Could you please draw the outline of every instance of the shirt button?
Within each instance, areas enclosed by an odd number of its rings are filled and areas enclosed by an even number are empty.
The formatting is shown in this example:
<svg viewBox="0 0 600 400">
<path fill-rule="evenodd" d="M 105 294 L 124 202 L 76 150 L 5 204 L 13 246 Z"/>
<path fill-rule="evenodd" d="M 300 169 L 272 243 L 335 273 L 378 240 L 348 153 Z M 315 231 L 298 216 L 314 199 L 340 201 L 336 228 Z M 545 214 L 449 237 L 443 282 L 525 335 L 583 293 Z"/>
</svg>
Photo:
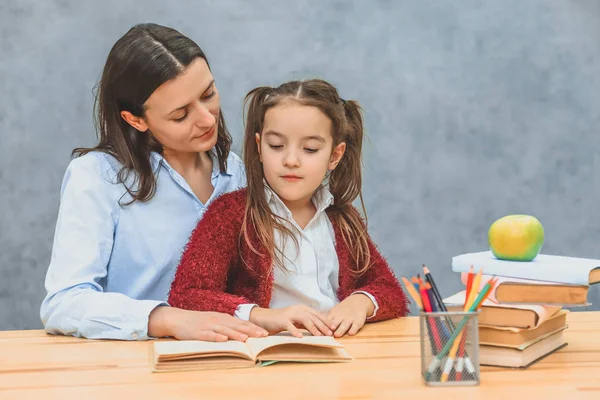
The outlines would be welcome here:
<svg viewBox="0 0 600 400">
<path fill-rule="evenodd" d="M 136 333 L 134 333 L 131 335 L 132 339 L 137 340 L 139 337 L 140 336 Z"/>
</svg>

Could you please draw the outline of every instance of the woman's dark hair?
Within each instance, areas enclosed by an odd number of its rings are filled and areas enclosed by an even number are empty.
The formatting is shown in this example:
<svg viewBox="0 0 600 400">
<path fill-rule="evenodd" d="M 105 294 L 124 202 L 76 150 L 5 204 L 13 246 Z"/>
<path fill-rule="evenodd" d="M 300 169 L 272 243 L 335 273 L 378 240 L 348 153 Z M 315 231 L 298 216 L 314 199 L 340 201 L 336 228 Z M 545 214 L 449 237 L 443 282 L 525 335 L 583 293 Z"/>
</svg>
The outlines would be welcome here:
<svg viewBox="0 0 600 400">
<path fill-rule="evenodd" d="M 94 106 L 96 127 L 99 141 L 95 148 L 74 148 L 72 156 L 80 156 L 93 151 L 108 153 L 119 161 L 122 167 L 117 176 L 118 183 L 123 183 L 132 199 L 124 205 L 139 201 L 149 201 L 156 192 L 156 177 L 153 172 L 150 158 L 153 151 L 162 154 L 163 148 L 150 132 L 142 133 L 134 128 L 121 117 L 120 113 L 125 110 L 138 117 L 143 117 L 145 112 L 144 104 L 154 91 L 164 83 L 177 77 L 198 57 L 208 61 L 204 53 L 196 43 L 176 30 L 155 24 L 140 24 L 134 26 L 114 44 L 108 56 L 99 84 Z M 232 140 L 225 123 L 223 113 L 219 114 L 216 154 L 221 172 L 225 172 L 227 168 L 226 162 L 229 154 Z M 125 183 L 133 172 L 133 180 L 129 186 Z"/>
</svg>

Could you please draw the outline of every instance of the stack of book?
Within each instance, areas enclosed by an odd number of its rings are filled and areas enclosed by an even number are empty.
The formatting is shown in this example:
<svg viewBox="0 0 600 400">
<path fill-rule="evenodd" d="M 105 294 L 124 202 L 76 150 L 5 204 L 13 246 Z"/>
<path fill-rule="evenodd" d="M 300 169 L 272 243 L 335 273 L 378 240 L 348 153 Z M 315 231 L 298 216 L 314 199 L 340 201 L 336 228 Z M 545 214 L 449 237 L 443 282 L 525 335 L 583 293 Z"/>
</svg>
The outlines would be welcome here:
<svg viewBox="0 0 600 400">
<path fill-rule="evenodd" d="M 498 282 L 490 296 L 482 305 L 479 318 L 480 364 L 485 365 L 519 368 L 525 368 L 568 345 L 563 334 L 568 325 L 566 319 L 568 311 L 562 308 L 590 305 L 586 299 L 590 284 L 600 283 L 600 260 L 544 255 L 540 254 L 532 262 L 522 262 L 498 260 L 490 251 L 460 255 L 452 259 L 452 271 L 461 273 L 461 280 L 466 284 L 470 270 L 476 272 L 483 268 L 485 274 L 480 282 L 485 282 L 493 276 L 498 277 Z M 465 298 L 465 290 L 443 300 L 450 311 L 461 309 Z"/>
</svg>

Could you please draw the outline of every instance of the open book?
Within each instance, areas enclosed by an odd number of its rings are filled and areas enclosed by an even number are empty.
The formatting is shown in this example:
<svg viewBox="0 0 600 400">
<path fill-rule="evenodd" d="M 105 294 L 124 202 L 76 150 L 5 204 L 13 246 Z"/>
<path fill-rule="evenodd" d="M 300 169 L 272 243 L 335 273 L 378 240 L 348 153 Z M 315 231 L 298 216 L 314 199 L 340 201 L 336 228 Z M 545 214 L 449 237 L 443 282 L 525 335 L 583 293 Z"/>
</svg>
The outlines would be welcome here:
<svg viewBox="0 0 600 400">
<path fill-rule="evenodd" d="M 282 334 L 261 338 L 250 338 L 245 342 L 236 341 L 220 342 L 190 341 L 156 341 L 151 348 L 151 357 L 152 371 L 157 372 L 197 370 L 204 369 L 220 369 L 239 368 L 259 366 L 264 363 L 279 361 L 306 362 L 347 362 L 353 360 L 340 344 L 333 337 L 323 336 L 305 336 L 301 338 L 296 338 L 287 334 Z"/>
<path fill-rule="evenodd" d="M 514 305 L 498 304 L 486 299 L 483 303 L 478 320 L 480 325 L 500 326 L 524 329 L 528 329 L 537 327 L 561 310 L 561 306 L 552 306 L 530 305 L 523 304 L 519 305 Z M 443 300 L 450 311 L 462 311 L 466 295 L 466 291 L 464 290 Z"/>
</svg>

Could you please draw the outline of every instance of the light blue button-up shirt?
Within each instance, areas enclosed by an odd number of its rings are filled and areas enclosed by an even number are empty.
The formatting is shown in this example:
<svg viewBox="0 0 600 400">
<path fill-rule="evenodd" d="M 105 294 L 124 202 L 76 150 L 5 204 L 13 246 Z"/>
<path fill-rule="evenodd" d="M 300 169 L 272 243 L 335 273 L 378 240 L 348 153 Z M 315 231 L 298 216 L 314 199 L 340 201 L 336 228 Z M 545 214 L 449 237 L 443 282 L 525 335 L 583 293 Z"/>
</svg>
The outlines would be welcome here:
<svg viewBox="0 0 600 400">
<path fill-rule="evenodd" d="M 148 340 L 148 318 L 151 311 L 165 302 L 181 255 L 192 231 L 212 200 L 220 195 L 246 185 L 246 177 L 241 159 L 230 152 L 226 174 L 220 173 L 215 155 L 211 181 L 215 191 L 205 205 L 195 195 L 181 175 L 173 169 L 161 155 L 152 152 L 151 163 L 157 177 L 156 193 L 149 202 L 136 201 L 132 205 L 121 207 L 119 201 L 128 201 L 124 185 L 115 183 L 115 176 L 121 166 L 112 156 L 94 151 L 71 161 L 64 176 L 51 260 L 45 283 L 47 295 L 41 306 L 41 318 L 47 332 L 97 339 Z"/>
</svg>

